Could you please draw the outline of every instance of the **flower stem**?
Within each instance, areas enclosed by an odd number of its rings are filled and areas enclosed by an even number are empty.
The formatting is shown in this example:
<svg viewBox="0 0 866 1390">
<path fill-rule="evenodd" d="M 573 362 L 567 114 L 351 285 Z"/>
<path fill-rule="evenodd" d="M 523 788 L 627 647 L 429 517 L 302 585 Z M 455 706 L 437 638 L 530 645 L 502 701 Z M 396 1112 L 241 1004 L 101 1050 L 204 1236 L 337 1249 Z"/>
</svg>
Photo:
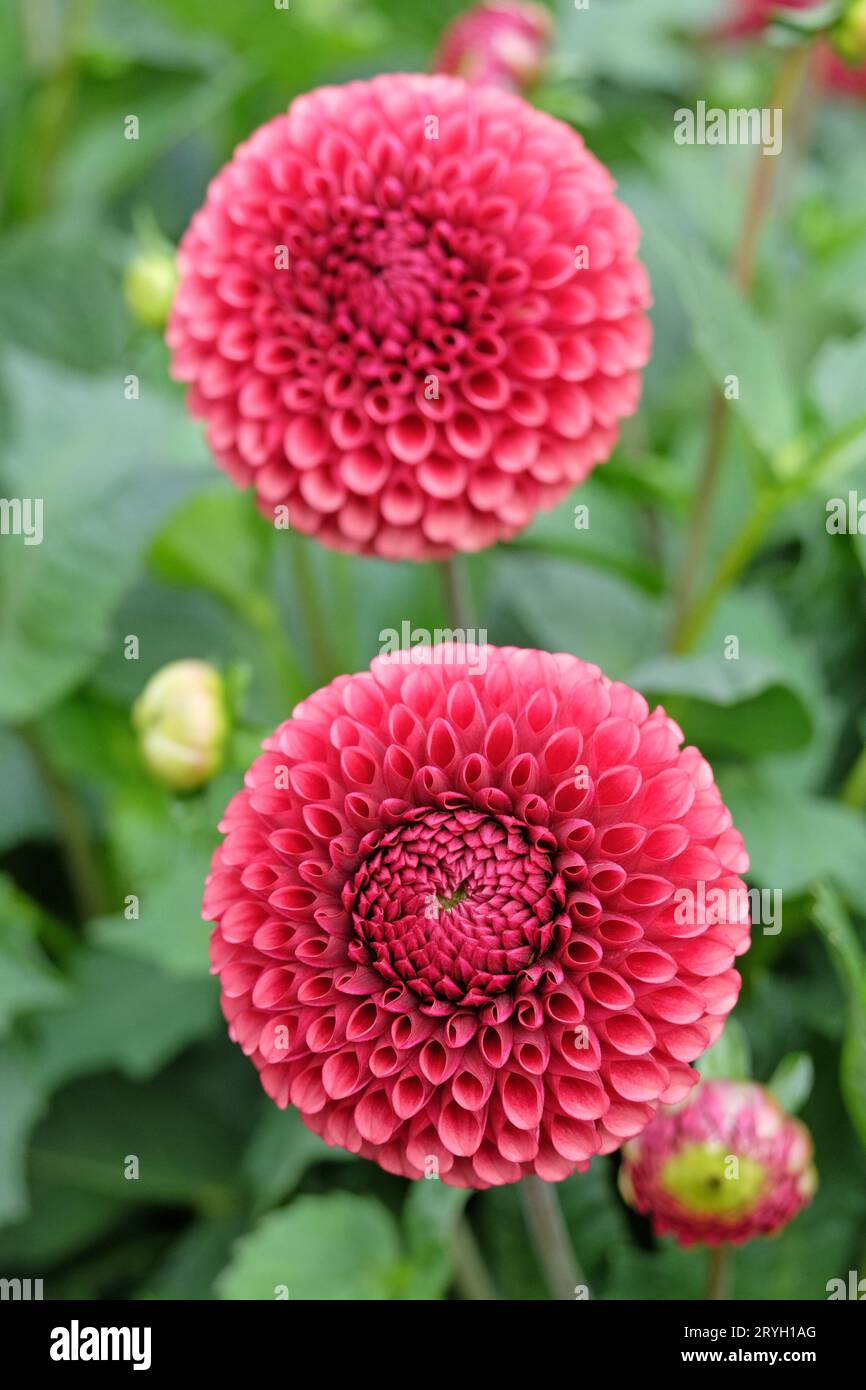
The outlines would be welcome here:
<svg viewBox="0 0 866 1390">
<path fill-rule="evenodd" d="M 307 543 L 304 538 L 295 535 L 291 537 L 290 549 L 298 611 L 301 617 L 317 683 L 321 685 L 327 684 L 337 673 L 338 668 L 331 647 L 328 631 Z"/>
<path fill-rule="evenodd" d="M 706 1300 L 726 1300 L 728 1296 L 728 1288 L 730 1272 L 730 1248 L 724 1245 L 720 1245 L 710 1249 L 709 1260 Z"/>
<path fill-rule="evenodd" d="M 526 1223 L 538 1261 L 545 1274 L 552 1297 L 559 1301 L 574 1299 L 576 1288 L 582 1285 L 588 1287 L 572 1246 L 554 1187 L 533 1174 L 520 1181 L 519 1187 Z"/>
<path fill-rule="evenodd" d="M 471 1301 L 495 1301 L 499 1298 L 470 1224 L 464 1214 L 455 1222 L 451 1232 L 451 1247 L 455 1285 L 464 1298 Z"/>
<path fill-rule="evenodd" d="M 442 585 L 446 612 L 453 627 L 466 633 L 474 624 L 474 609 L 464 556 L 456 555 L 438 564 Z"/>
<path fill-rule="evenodd" d="M 713 500 L 723 459 L 729 416 L 727 400 L 717 388 L 710 401 L 705 454 L 689 525 L 684 556 L 675 590 L 674 613 L 669 642 L 672 651 L 686 651 L 699 630 L 690 611 L 695 580 L 704 554 Z M 753 285 L 758 247 L 770 202 L 779 158 L 767 156 L 760 147 L 756 155 L 745 205 L 743 221 L 732 265 L 732 280 L 740 294 L 747 298 Z M 810 55 L 810 48 L 805 44 L 790 49 L 779 66 L 768 104 L 771 109 L 781 111 L 783 132 L 786 113 L 791 109 Z"/>
<path fill-rule="evenodd" d="M 72 788 L 54 766 L 34 725 L 20 727 L 18 732 L 28 749 L 42 781 L 51 804 L 60 834 L 62 850 L 78 917 L 82 922 L 102 914 L 107 910 L 108 896 L 99 857 L 88 820 Z"/>
</svg>

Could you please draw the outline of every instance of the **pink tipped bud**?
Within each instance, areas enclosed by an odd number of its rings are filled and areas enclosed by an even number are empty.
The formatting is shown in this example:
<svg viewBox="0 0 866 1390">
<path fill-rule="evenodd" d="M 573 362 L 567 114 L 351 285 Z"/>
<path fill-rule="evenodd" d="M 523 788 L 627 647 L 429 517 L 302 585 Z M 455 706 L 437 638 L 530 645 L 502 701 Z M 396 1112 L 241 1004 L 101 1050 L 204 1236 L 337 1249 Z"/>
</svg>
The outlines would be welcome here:
<svg viewBox="0 0 866 1390">
<path fill-rule="evenodd" d="M 549 51 L 553 29 L 551 15 L 540 5 L 506 1 L 502 3 L 478 5 L 460 15 L 444 32 L 433 70 L 459 76 L 472 83 L 488 83 L 519 92 L 525 91 L 538 80 Z"/>
<path fill-rule="evenodd" d="M 703 1080 L 681 1104 L 661 1109 L 643 1132 L 624 1146 L 619 1182 L 624 1199 L 642 1213 L 650 1215 L 656 1234 L 670 1234 L 681 1244 L 740 1244 L 756 1236 L 777 1233 L 811 1200 L 817 1181 L 812 1159 L 812 1142 L 805 1125 L 785 1112 L 769 1091 L 754 1082 L 719 1080 Z"/>
</svg>

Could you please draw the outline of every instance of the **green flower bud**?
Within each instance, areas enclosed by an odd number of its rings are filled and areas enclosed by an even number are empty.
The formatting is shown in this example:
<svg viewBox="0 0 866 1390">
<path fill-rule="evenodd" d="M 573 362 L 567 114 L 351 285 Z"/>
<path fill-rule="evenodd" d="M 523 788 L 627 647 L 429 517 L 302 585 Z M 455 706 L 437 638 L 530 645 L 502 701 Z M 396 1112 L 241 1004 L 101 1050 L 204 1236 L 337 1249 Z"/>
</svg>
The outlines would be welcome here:
<svg viewBox="0 0 866 1390">
<path fill-rule="evenodd" d="M 142 251 L 134 256 L 127 267 L 124 278 L 124 293 L 127 304 L 136 321 L 146 327 L 161 328 L 165 326 L 172 304 L 178 281 L 178 274 L 174 255 L 161 251 Z"/>
<path fill-rule="evenodd" d="M 209 663 L 191 659 L 169 663 L 152 677 L 133 707 L 132 718 L 144 762 L 155 778 L 176 791 L 189 791 L 200 787 L 214 776 L 221 766 L 229 725 L 223 679 Z"/>
<path fill-rule="evenodd" d="M 866 63 L 866 0 L 849 0 L 837 22 L 832 27 L 829 33 L 830 41 L 837 53 L 847 62 L 853 66 L 858 66 Z"/>
</svg>

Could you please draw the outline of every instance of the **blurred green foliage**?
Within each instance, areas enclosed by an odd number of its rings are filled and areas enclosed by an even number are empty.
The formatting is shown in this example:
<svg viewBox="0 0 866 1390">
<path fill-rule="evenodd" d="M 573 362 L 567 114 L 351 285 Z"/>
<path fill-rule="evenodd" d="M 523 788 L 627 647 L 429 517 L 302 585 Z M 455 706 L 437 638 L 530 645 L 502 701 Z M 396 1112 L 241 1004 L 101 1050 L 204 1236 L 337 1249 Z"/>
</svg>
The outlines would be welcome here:
<svg viewBox="0 0 866 1390">
<path fill-rule="evenodd" d="M 434 570 L 338 556 L 272 531 L 216 471 L 169 378 L 160 336 L 130 321 L 122 284 L 142 215 L 175 241 L 232 146 L 304 88 L 381 70 L 425 68 L 454 0 L 292 0 L 289 11 L 228 0 L 12 0 L 0 10 L 0 493 L 46 497 L 47 535 L 26 559 L 4 538 L 0 552 L 0 1190 L 0 1270 L 45 1278 L 48 1297 L 270 1297 L 285 1284 L 293 1297 L 404 1299 L 459 1295 L 453 1232 L 467 1198 L 432 1182 L 411 1186 L 322 1143 L 263 1098 L 253 1071 L 226 1038 L 208 968 L 199 898 L 221 811 L 262 735 L 321 677 L 298 604 L 299 562 L 313 577 L 340 669 L 358 670 L 377 652 L 381 628 L 448 626 Z M 664 702 L 710 759 L 752 855 L 751 884 L 784 892 L 783 931 L 756 935 L 724 1067 L 770 1078 L 814 1132 L 821 1186 L 814 1204 L 778 1240 L 754 1243 L 737 1256 L 735 1296 L 810 1299 L 866 1260 L 866 841 L 863 690 L 866 679 L 866 536 L 827 534 L 826 500 L 866 486 L 866 182 L 862 177 L 865 107 L 814 97 L 809 130 L 785 159 L 749 305 L 728 279 L 754 150 L 674 147 L 671 114 L 682 103 L 764 105 L 779 56 L 766 41 L 728 48 L 698 37 L 717 5 L 684 0 L 603 0 L 583 12 L 560 0 L 554 65 L 538 102 L 579 126 L 640 218 L 655 294 L 655 347 L 642 405 L 609 466 L 512 544 L 472 559 L 473 601 L 491 640 L 574 651 Z M 226 771 L 200 796 L 177 800 L 145 777 L 129 726 L 130 703 L 164 662 L 193 655 L 233 673 L 241 717 Z M 616 1195 L 614 1156 L 560 1187 L 567 1221 L 597 1297 L 700 1298 L 704 1256 L 657 1241 Z M 666 650 L 675 584 L 704 443 L 710 392 L 732 371 L 742 378 L 695 588 L 712 596 L 686 650 Z M 513 1188 L 470 1196 L 464 1212 L 502 1297 L 545 1297 Z M 121 138 L 126 114 L 139 115 L 141 139 Z M 590 507 L 590 529 L 575 529 L 575 500 Z M 123 659 L 127 634 L 140 638 L 140 660 Z M 722 657 L 727 635 L 739 636 L 740 661 Z M 138 1155 L 140 1179 L 124 1179 L 125 1156 Z M 140 378 L 139 400 L 123 398 L 128 375 Z"/>
</svg>

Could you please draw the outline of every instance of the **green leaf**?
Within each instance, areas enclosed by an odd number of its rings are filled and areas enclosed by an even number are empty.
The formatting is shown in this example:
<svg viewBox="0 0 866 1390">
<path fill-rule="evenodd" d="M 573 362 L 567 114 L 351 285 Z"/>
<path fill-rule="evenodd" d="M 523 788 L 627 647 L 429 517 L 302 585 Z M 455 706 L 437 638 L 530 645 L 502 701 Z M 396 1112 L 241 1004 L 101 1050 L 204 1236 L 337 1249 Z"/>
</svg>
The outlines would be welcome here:
<svg viewBox="0 0 866 1390">
<path fill-rule="evenodd" d="M 286 1288 L 290 1299 L 362 1301 L 389 1299 L 399 1274 L 400 1248 L 397 1228 L 391 1213 L 376 1199 L 335 1192 L 326 1196 L 301 1197 L 288 1208 L 267 1215 L 237 1243 L 232 1260 L 217 1281 L 221 1299 L 274 1299 Z"/>
<path fill-rule="evenodd" d="M 838 803 L 803 792 L 792 799 L 783 782 L 764 769 L 723 767 L 716 769 L 719 788 L 744 839 L 751 860 L 750 879 L 767 888 L 793 896 L 803 892 L 816 880 L 830 875 L 851 903 L 866 911 L 866 886 L 861 868 L 866 860 L 866 821 L 862 815 Z"/>
<path fill-rule="evenodd" d="M 767 1088 L 789 1114 L 797 1114 L 807 1102 L 814 1083 L 814 1064 L 809 1053 L 802 1051 L 788 1054 L 781 1060 L 768 1083 Z"/>
<path fill-rule="evenodd" d="M 716 264 L 690 239 L 688 255 L 682 254 L 680 230 L 663 219 L 650 221 L 645 227 L 647 241 L 670 274 L 691 324 L 695 345 L 717 389 L 723 390 L 726 378 L 735 374 L 739 381 L 739 396 L 730 400 L 730 408 L 737 413 L 756 448 L 768 459 L 774 459 L 791 443 L 797 431 L 796 399 L 783 365 L 779 345 L 751 307 L 740 297 L 726 272 Z"/>
<path fill-rule="evenodd" d="M 30 1210 L 26 1218 L 0 1231 L 0 1264 L 5 1268 L 37 1269 L 41 1270 L 73 1255 L 79 1250 L 99 1239 L 130 1212 L 126 1203 L 112 1198 L 46 1182 L 36 1182 L 31 1185 Z"/>
<path fill-rule="evenodd" d="M 173 798 L 160 788 L 146 785 L 144 793 L 133 783 L 111 802 L 112 837 L 117 859 L 124 867 L 126 878 L 118 891 L 138 898 L 138 918 L 126 919 L 126 908 L 94 920 L 89 928 L 92 942 L 147 962 L 174 977 L 203 980 L 209 973 L 208 950 L 209 929 L 200 917 L 204 883 L 219 836 L 216 826 L 227 803 L 241 781 L 241 773 L 228 768 L 199 794 L 188 798 Z"/>
<path fill-rule="evenodd" d="M 215 1279 L 226 1264 L 233 1242 L 242 1234 L 245 1222 L 239 1213 L 197 1222 L 184 1231 L 155 1272 L 150 1275 L 135 1296 L 148 1299 L 187 1301 L 212 1298 Z"/>
<path fill-rule="evenodd" d="M 446 1293 L 452 1278 L 454 1252 L 452 1243 L 454 1230 L 470 1194 L 468 1190 L 446 1186 L 437 1179 L 421 1179 L 411 1184 L 403 1210 L 403 1222 L 408 1248 L 408 1257 L 401 1295 L 404 1299 L 426 1300 L 441 1298 Z"/>
<path fill-rule="evenodd" d="M 864 964 L 864 951 L 838 896 L 826 883 L 817 885 L 813 909 L 813 919 L 824 939 L 847 999 L 848 1009 L 848 1026 L 840 1064 L 840 1086 L 847 1110 L 862 1144 L 866 1149 L 866 968 Z"/>
<path fill-rule="evenodd" d="M 65 989 L 63 979 L 51 965 L 38 944 L 38 935 L 41 912 L 17 890 L 7 875 L 0 875 L 0 1035 L 7 1034 L 14 1019 L 19 1015 L 58 1005 L 64 999 Z"/>
<path fill-rule="evenodd" d="M 591 476 L 563 503 L 549 512 L 539 512 L 530 526 L 508 545 L 509 552 L 539 552 L 577 561 L 593 567 L 618 574 L 650 592 L 658 592 L 661 586 L 661 574 L 645 553 L 645 518 L 635 504 L 620 492 Z M 578 507 L 587 507 L 587 514 L 577 512 Z M 577 527 L 576 522 L 585 520 L 588 524 Z"/>
<path fill-rule="evenodd" d="M 606 0 L 602 3 L 578 7 L 566 0 L 558 6 L 558 59 L 570 75 L 600 77 L 625 87 L 648 87 L 658 92 L 660 82 L 669 89 L 676 90 L 684 83 L 689 84 L 693 75 L 695 60 L 693 53 L 677 38 L 678 30 L 699 28 L 696 11 L 706 10 L 709 18 L 708 0 L 656 0 L 652 6 L 628 0 Z"/>
<path fill-rule="evenodd" d="M 211 1032 L 218 1018 L 217 993 L 213 982 L 203 974 L 199 980 L 179 980 L 142 961 L 86 947 L 73 956 L 70 979 L 71 994 L 65 1005 L 35 1022 L 35 1036 L 39 1050 L 39 1068 L 47 1088 L 93 1072 L 114 1067 L 135 1079 L 152 1076 L 188 1043 Z"/>
<path fill-rule="evenodd" d="M 176 411 L 146 390 L 140 400 L 124 400 L 123 378 L 86 378 L 24 358 L 15 358 L 6 379 L 16 405 L 16 430 L 1 473 L 6 497 L 37 499 L 43 503 L 43 536 L 40 544 L 26 545 L 24 535 L 4 538 L 0 553 L 0 671 L 0 718 L 12 722 L 32 719 L 84 678 L 107 643 L 111 613 L 135 577 L 141 552 L 155 526 L 190 485 L 189 436 Z M 186 473 L 167 470 L 186 462 Z"/>
<path fill-rule="evenodd" d="M 124 84 L 125 94 L 107 114 L 103 107 L 78 120 L 59 172 L 58 195 L 61 202 L 79 205 L 109 200 L 142 176 L 146 170 L 193 133 L 215 120 L 241 91 L 247 79 L 242 63 L 230 59 L 216 72 L 203 81 L 190 80 L 189 74 L 176 74 L 143 84 L 140 75 L 130 76 Z M 127 114 L 134 113 L 139 121 L 138 138 L 125 137 Z"/>
<path fill-rule="evenodd" d="M 6 342 L 85 372 L 114 367 L 120 359 L 126 331 L 126 316 L 114 266 L 105 254 L 106 229 L 41 226 L 9 238 L 0 250 L 0 333 Z"/>
<path fill-rule="evenodd" d="M 863 413 L 863 383 L 866 378 L 866 331 L 845 339 L 831 338 L 823 343 L 812 364 L 810 379 L 812 394 L 828 426 L 836 430 Z"/>
<path fill-rule="evenodd" d="M 24 743 L 9 730 L 0 729 L 0 783 L 4 793 L 0 801 L 0 851 L 4 851 L 25 839 L 50 839 L 55 829 L 53 814 L 42 784 Z"/>
<path fill-rule="evenodd" d="M 28 1201 L 25 1167 L 28 1138 L 33 1125 L 44 1108 L 45 1100 L 32 1054 L 16 1040 L 0 1044 L 0 1151 L 0 1225 L 18 1220 L 27 1212 Z"/>
<path fill-rule="evenodd" d="M 31 1170 L 35 1179 L 129 1202 L 195 1206 L 205 1212 L 220 1214 L 234 1204 L 236 1176 L 250 1100 L 259 1101 L 252 1090 L 247 1099 L 237 1083 L 238 1058 L 221 1044 L 219 1052 L 191 1052 L 155 1079 L 135 1083 L 110 1074 L 73 1082 L 57 1093 L 46 1116 L 32 1136 Z M 129 1161 L 138 1160 L 137 1178 Z M 210 1065 L 210 1077 L 204 1075 L 204 1065 Z M 234 1114 L 225 1113 L 229 1103 Z"/>
<path fill-rule="evenodd" d="M 687 739 L 707 752 L 743 753 L 751 756 L 796 750 L 808 744 L 813 728 L 811 715 L 801 693 L 772 659 L 758 653 L 733 659 L 707 653 L 690 656 L 659 656 L 649 660 L 630 673 L 629 680 L 654 703 L 660 702 L 685 731 Z"/>
<path fill-rule="evenodd" d="M 745 1080 L 750 1079 L 752 1074 L 751 1050 L 748 1038 L 745 1031 L 735 1018 L 730 1018 L 726 1024 L 722 1033 L 715 1043 L 702 1055 L 696 1065 L 704 1079 L 722 1079 Z"/>
<path fill-rule="evenodd" d="M 91 936 L 94 943 L 150 963 L 176 977 L 198 979 L 206 977 L 209 971 L 208 950 L 208 929 L 201 919 L 201 903 L 205 876 L 209 870 L 211 851 L 208 847 L 197 847 L 190 861 L 171 867 L 161 882 L 139 888 L 140 915 L 138 920 L 127 920 L 123 912 L 94 920 L 91 926 Z"/>
<path fill-rule="evenodd" d="M 243 1159 L 242 1176 L 254 1193 L 256 1214 L 260 1213 L 282 1202 L 294 1189 L 307 1169 L 314 1164 L 323 1161 L 352 1161 L 353 1155 L 341 1149 L 328 1146 L 303 1123 L 297 1110 L 292 1106 L 283 1111 L 270 1105 L 255 1129 Z"/>
<path fill-rule="evenodd" d="M 518 619 L 522 630 L 536 645 L 547 650 L 573 652 L 585 660 L 596 663 L 612 678 L 623 678 L 636 661 L 649 656 L 659 642 L 663 628 L 662 612 L 659 603 L 614 575 L 604 574 L 583 564 L 503 553 L 497 555 L 492 571 L 491 598 L 508 606 Z"/>
<path fill-rule="evenodd" d="M 706 1282 L 706 1255 L 699 1249 L 688 1250 L 666 1242 L 660 1249 L 653 1253 L 630 1246 L 623 1246 L 613 1251 L 610 1272 L 605 1294 L 607 1299 L 637 1301 L 686 1300 L 690 1302 L 702 1298 Z"/>
<path fill-rule="evenodd" d="M 244 616 L 257 598 L 262 602 L 270 527 L 257 511 L 250 496 L 226 484 L 196 494 L 185 501 L 162 528 L 151 550 L 150 561 L 158 576 L 167 583 L 202 587 L 214 594 L 234 610 Z"/>
</svg>

